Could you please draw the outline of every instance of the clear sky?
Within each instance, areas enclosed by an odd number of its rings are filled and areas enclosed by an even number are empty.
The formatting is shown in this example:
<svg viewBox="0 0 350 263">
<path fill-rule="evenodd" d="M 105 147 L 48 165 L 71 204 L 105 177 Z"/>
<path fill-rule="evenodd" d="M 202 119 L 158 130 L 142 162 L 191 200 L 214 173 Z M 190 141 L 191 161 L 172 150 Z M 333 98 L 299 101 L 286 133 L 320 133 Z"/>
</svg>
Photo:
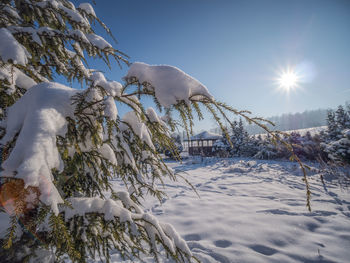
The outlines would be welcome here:
<svg viewBox="0 0 350 263">
<path fill-rule="evenodd" d="M 116 1 L 98 0 L 95 9 L 98 16 L 109 26 L 119 42 L 115 47 L 129 55 L 131 62 L 140 61 L 150 64 L 163 64 L 174 65 L 201 81 L 217 99 L 225 102 L 239 109 L 248 109 L 260 116 L 268 117 L 272 115 L 322 108 L 333 108 L 350 99 L 350 0 L 259 0 L 255 1 L 247 0 L 238 1 L 230 0 L 122 0 Z M 277 79 L 282 71 L 289 68 L 299 71 L 303 78 L 298 87 L 288 93 L 278 88 Z M 126 71 L 126 66 L 122 71 L 116 66 L 110 71 L 106 71 L 107 77 L 119 81 Z M 198 130 L 212 125 L 212 121 L 207 121 L 197 127 Z"/>
</svg>

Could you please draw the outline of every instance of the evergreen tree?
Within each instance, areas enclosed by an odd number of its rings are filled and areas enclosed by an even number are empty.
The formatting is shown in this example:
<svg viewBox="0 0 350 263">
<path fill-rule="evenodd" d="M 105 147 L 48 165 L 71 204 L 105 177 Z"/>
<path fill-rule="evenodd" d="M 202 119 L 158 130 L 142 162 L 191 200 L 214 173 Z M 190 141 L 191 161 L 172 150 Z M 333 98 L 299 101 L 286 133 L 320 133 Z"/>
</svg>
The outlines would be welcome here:
<svg viewBox="0 0 350 263">
<path fill-rule="evenodd" d="M 222 129 L 221 118 L 228 120 L 225 112 L 242 113 L 214 99 L 203 85 L 180 70 L 169 66 L 152 66 L 142 63 L 133 63 L 124 79 L 124 84 L 107 80 L 102 73 L 87 66 L 86 56 L 101 59 L 111 68 L 115 60 L 120 65 L 129 65 L 127 57 L 94 31 L 94 24 L 99 23 L 112 38 L 110 31 L 96 15 L 92 6 L 85 3 L 76 8 L 69 0 L 3 0 L 0 4 L 0 122 L 1 178 L 3 182 L 0 196 L 1 206 L 0 213 L 6 212 L 11 216 L 7 236 L 1 237 L 0 262 L 57 262 L 68 256 L 73 262 L 86 262 L 87 258 L 104 257 L 108 262 L 110 249 L 118 250 L 124 258 L 138 258 L 146 254 L 153 255 L 157 259 L 164 254 L 178 262 L 192 261 L 192 254 L 185 242 L 169 224 L 163 223 L 141 209 L 140 204 L 146 194 L 150 194 L 160 199 L 165 194 L 156 187 L 166 176 L 175 181 L 176 176 L 164 163 L 154 145 L 174 150 L 174 142 L 169 135 L 180 125 L 185 128 L 188 135 L 191 131 L 195 112 L 201 120 L 200 104 L 211 113 Z M 153 108 L 145 109 L 138 99 L 144 96 L 152 97 L 159 111 L 165 113 L 164 118 L 159 117 Z M 121 180 L 125 186 L 125 191 L 116 191 L 110 182 L 113 177 Z M 128 106 L 131 111 L 119 117 L 115 102 Z M 74 85 L 79 82 L 82 89 L 70 88 L 55 82 L 62 78 Z M 181 120 L 175 122 L 172 117 L 175 111 Z M 167 81 L 170 74 L 177 83 Z M 168 87 L 164 92 L 163 86 Z"/>
<path fill-rule="evenodd" d="M 327 126 L 328 140 L 332 140 L 336 139 L 339 134 L 338 125 L 337 127 L 336 119 L 334 111 L 330 110 L 329 110 L 327 114 Z"/>
<path fill-rule="evenodd" d="M 338 164 L 345 165 L 349 165 L 350 163 L 350 121 L 349 106 L 347 105 L 345 110 L 343 106 L 340 105 L 336 111 L 336 112 L 329 113 L 327 121 L 328 123 L 328 136 L 327 140 L 323 143 L 321 143 L 321 147 L 327 155 L 330 161 Z"/>
<path fill-rule="evenodd" d="M 223 131 L 222 134 L 221 138 L 215 141 L 212 148 L 213 154 L 216 156 L 224 158 L 230 157 L 231 154 L 232 146 L 227 138 L 227 133 Z"/>
<path fill-rule="evenodd" d="M 242 147 L 240 152 L 240 156 L 245 157 L 253 157 L 258 151 L 258 143 L 257 139 L 253 136 L 247 136 L 245 142 Z"/>
<path fill-rule="evenodd" d="M 244 147 L 248 147 L 249 137 L 248 132 L 245 130 L 242 119 L 241 117 L 238 122 L 234 121 L 231 128 L 232 134 L 231 139 L 230 137 L 233 146 L 230 152 L 232 156 L 242 156 L 244 151 Z"/>
<path fill-rule="evenodd" d="M 258 144 L 258 151 L 254 156 L 254 158 L 261 159 L 273 159 L 277 158 L 278 155 L 276 146 L 272 141 L 271 137 L 268 133 L 266 137 L 267 138 L 262 139 L 260 135 L 257 138 L 259 143 Z"/>
<path fill-rule="evenodd" d="M 346 128 L 349 129 L 350 129 L 350 103 L 346 103 L 346 112 L 347 118 L 345 124 Z"/>
<path fill-rule="evenodd" d="M 349 120 L 348 119 L 349 117 L 341 104 L 340 106 L 339 104 L 338 108 L 335 113 L 336 119 L 336 121 L 338 129 L 342 130 L 346 128 L 347 128 L 347 124 Z"/>
<path fill-rule="evenodd" d="M 333 162 L 339 165 L 350 165 L 350 129 L 344 129 L 341 134 L 341 137 L 337 140 L 332 141 L 327 144 L 322 144 L 324 150 L 328 155 L 329 159 Z"/>
</svg>

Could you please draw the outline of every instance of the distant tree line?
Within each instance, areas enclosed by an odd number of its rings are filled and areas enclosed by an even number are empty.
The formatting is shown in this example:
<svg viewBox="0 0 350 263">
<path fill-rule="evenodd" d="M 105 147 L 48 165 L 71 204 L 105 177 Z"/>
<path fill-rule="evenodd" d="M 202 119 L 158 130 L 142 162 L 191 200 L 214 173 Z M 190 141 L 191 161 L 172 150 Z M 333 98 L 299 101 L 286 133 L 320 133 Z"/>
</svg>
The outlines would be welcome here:
<svg viewBox="0 0 350 263">
<path fill-rule="evenodd" d="M 247 129 L 244 125 L 242 120 L 234 121 L 230 133 L 230 138 L 233 148 L 224 135 L 222 140 L 216 141 L 213 148 L 215 155 L 222 157 L 251 157 L 261 159 L 272 159 L 289 158 L 291 154 L 283 142 L 291 144 L 296 155 L 303 160 L 316 160 L 324 162 L 331 162 L 339 164 L 350 164 L 350 105 L 348 105 L 338 107 L 337 110 L 328 110 L 326 115 L 325 122 L 327 129 L 316 134 L 312 135 L 309 131 L 302 135 L 298 132 L 293 132 L 289 134 L 283 134 L 277 140 L 268 135 L 264 136 L 260 135 L 249 135 Z"/>
<path fill-rule="evenodd" d="M 305 111 L 301 113 L 290 113 L 284 114 L 277 116 L 273 116 L 266 119 L 271 120 L 276 126 L 268 126 L 270 129 L 275 130 L 285 131 L 292 130 L 302 129 L 314 127 L 325 126 L 326 124 L 326 120 L 328 109 L 319 109 L 317 110 L 313 110 Z M 259 126 L 246 124 L 246 129 L 249 134 L 259 134 L 265 132 Z"/>
</svg>

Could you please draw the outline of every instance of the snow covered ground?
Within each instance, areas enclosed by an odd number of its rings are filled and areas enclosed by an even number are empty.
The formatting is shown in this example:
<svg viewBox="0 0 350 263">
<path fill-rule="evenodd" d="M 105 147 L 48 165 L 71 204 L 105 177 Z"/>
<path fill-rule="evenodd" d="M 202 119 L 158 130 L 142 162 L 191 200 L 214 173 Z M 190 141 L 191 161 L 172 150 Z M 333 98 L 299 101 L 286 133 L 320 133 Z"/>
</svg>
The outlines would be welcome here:
<svg viewBox="0 0 350 263">
<path fill-rule="evenodd" d="M 346 263 L 350 262 L 350 190 L 340 186 L 336 183 L 326 179 L 326 186 L 322 186 L 316 169 L 308 173 L 312 192 L 312 213 L 308 212 L 305 203 L 305 187 L 302 180 L 302 174 L 297 164 L 289 162 L 256 160 L 239 158 L 231 159 L 194 159 L 189 158 L 181 164 L 176 162 L 168 162 L 169 166 L 178 171 L 184 176 L 197 188 L 200 199 L 184 181 L 166 183 L 164 190 L 168 193 L 168 197 L 163 199 L 161 204 L 153 199 L 147 200 L 145 209 L 155 215 L 161 221 L 171 223 L 187 242 L 194 255 L 204 263 L 219 262 L 223 263 L 236 262 L 240 263 L 279 262 L 333 262 Z M 138 261 L 122 261 L 118 254 L 111 254 L 112 262 L 120 262 L 129 263 Z M 143 260 L 148 263 L 155 262 L 150 257 Z M 4 222 L 6 218 L 0 218 L 0 229 Z M 115 187 L 119 189 L 119 182 L 115 181 Z M 92 260 L 90 262 L 101 262 Z M 164 261 L 168 263 L 173 261 Z"/>
<path fill-rule="evenodd" d="M 167 183 L 165 189 L 169 196 L 160 203 L 153 200 L 148 200 L 146 209 L 152 212 L 159 219 L 173 224 L 177 230 L 187 241 L 194 255 L 203 262 L 320 262 L 350 262 L 350 190 L 341 188 L 336 184 L 326 181 L 326 187 L 322 185 L 316 170 L 309 173 L 312 193 L 312 213 L 308 212 L 306 207 L 305 190 L 300 169 L 296 164 L 290 162 L 272 161 L 260 161 L 245 159 L 222 160 L 206 159 L 203 163 L 198 159 L 190 159 L 181 164 L 172 161 L 168 164 L 176 170 L 181 171 L 184 176 L 195 185 L 200 197 L 200 199 L 185 182 Z M 116 254 L 112 256 L 112 262 L 120 262 L 120 257 Z M 145 259 L 146 262 L 154 262 L 150 259 Z"/>
</svg>

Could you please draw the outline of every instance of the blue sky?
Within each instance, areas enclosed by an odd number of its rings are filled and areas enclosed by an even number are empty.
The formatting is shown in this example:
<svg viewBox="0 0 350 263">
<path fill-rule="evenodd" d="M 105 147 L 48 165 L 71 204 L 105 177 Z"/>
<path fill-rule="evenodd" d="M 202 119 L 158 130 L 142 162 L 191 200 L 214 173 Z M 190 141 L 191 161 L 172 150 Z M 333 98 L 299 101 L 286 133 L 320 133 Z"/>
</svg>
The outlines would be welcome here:
<svg viewBox="0 0 350 263">
<path fill-rule="evenodd" d="M 127 0 L 114 1 L 99 0 L 94 8 L 98 16 L 109 26 L 119 42 L 115 47 L 129 55 L 131 61 L 141 61 L 151 64 L 163 64 L 174 65 L 201 81 L 217 99 L 225 102 L 239 109 L 247 109 L 260 116 L 268 116 L 321 108 L 333 108 L 350 99 L 350 0 L 309 0 L 305 1 L 263 0 L 254 1 L 214 0 Z M 281 71 L 288 67 L 301 69 L 302 73 L 308 77 L 308 81 L 299 83 L 299 87 L 288 94 L 277 89 L 276 79 Z M 101 67 L 106 70 L 107 77 L 119 81 L 127 69 L 120 70 L 116 64 L 110 72 L 98 62 L 94 67 Z M 212 122 L 208 120 L 196 128 L 211 128 Z"/>
</svg>

